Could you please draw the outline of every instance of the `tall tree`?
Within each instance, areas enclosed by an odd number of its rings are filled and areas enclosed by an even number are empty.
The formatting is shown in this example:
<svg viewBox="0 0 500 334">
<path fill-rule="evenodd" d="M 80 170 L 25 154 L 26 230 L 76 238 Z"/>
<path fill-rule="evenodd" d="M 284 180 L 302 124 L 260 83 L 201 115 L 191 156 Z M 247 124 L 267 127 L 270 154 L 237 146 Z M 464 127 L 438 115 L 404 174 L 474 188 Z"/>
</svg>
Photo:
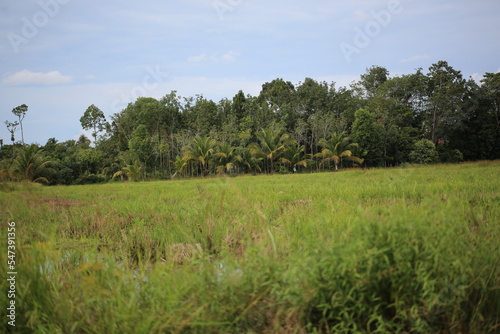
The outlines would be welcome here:
<svg viewBox="0 0 500 334">
<path fill-rule="evenodd" d="M 108 125 L 104 113 L 98 108 L 93 104 L 88 107 L 84 114 L 80 119 L 80 122 L 84 130 L 88 130 L 93 129 L 92 135 L 94 138 L 94 145 L 96 145 L 97 139 L 97 134 L 107 129 Z"/>
<path fill-rule="evenodd" d="M 240 90 L 233 98 L 231 108 L 232 113 L 236 118 L 238 121 L 240 120 L 244 117 L 248 115 L 245 108 L 246 98 L 242 90 Z"/>
<path fill-rule="evenodd" d="M 428 109 L 425 120 L 429 133 L 427 137 L 433 142 L 436 143 L 438 139 L 446 137 L 447 131 L 451 130 L 460 124 L 462 120 L 461 107 L 465 90 L 465 80 L 463 79 L 460 71 L 455 70 L 444 61 L 440 61 L 429 68 L 428 79 Z"/>
<path fill-rule="evenodd" d="M 368 69 L 366 73 L 360 76 L 361 79 L 356 87 L 361 96 L 365 98 L 370 98 L 374 97 L 377 93 L 378 88 L 387 81 L 389 76 L 389 72 L 386 68 L 379 66 L 373 66 Z"/>
<path fill-rule="evenodd" d="M 284 122 L 287 130 L 293 130 L 297 119 L 296 104 L 296 91 L 294 85 L 289 81 L 284 81 L 283 79 L 279 78 L 262 85 L 262 89 L 260 93 L 259 98 L 266 103 L 266 106 L 274 112 L 278 118 L 278 120 Z"/>
<path fill-rule="evenodd" d="M 447 138 L 446 145 L 451 149 L 458 149 L 462 153 L 465 160 L 473 160 L 496 159 L 500 158 L 500 128 L 498 107 L 493 90 L 487 78 L 480 87 L 474 80 L 468 80 L 466 96 L 462 107 L 464 110 L 464 118 L 460 126 L 452 131 L 452 135 Z M 500 74 L 497 75 L 500 79 Z"/>
<path fill-rule="evenodd" d="M 352 135 L 353 141 L 358 143 L 361 148 L 367 152 L 365 158 L 366 165 L 369 166 L 378 167 L 383 166 L 383 140 L 380 126 L 372 113 L 366 109 L 361 109 L 355 112 L 355 120 L 352 129 Z"/>
<path fill-rule="evenodd" d="M 129 142 L 129 149 L 132 156 L 132 161 L 140 161 L 142 165 L 148 166 L 148 163 L 152 156 L 154 152 L 152 142 L 153 138 L 151 136 L 148 132 L 147 127 L 143 124 L 141 124 L 133 131 L 131 140 Z"/>
<path fill-rule="evenodd" d="M 296 90 L 297 96 L 298 112 L 303 120 L 307 120 L 309 116 L 317 112 L 328 112 L 330 105 L 330 86 L 325 82 L 318 83 L 318 82 L 310 78 L 306 78 L 303 83 L 300 83 Z"/>
<path fill-rule="evenodd" d="M 496 73 L 490 73 L 486 72 L 484 77 L 481 81 L 487 97 L 491 99 L 492 105 L 491 107 L 497 127 L 500 126 L 500 72 Z"/>
<path fill-rule="evenodd" d="M 22 141 L 23 147 L 25 143 L 24 141 L 23 124 L 22 122 L 24 119 L 28 109 L 28 106 L 25 104 L 23 104 L 17 107 L 12 110 L 12 113 L 18 117 L 20 126 L 21 128 Z"/>
</svg>

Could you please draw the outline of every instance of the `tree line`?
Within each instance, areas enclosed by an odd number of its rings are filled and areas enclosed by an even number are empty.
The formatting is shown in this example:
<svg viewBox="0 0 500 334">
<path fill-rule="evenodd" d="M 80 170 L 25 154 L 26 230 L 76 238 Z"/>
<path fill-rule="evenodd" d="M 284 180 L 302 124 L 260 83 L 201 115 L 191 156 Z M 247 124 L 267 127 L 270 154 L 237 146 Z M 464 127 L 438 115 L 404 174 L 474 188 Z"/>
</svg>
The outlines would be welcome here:
<svg viewBox="0 0 500 334">
<path fill-rule="evenodd" d="M 44 145 L 25 145 L 23 132 L 21 142 L 15 142 L 16 125 L 21 125 L 28 108 L 25 104 L 12 110 L 19 120 L 6 123 L 13 144 L 3 145 L 0 151 L 1 179 L 26 179 L 53 184 L 79 184 L 121 180 L 162 179 L 180 176 L 200 176 L 223 174 L 312 172 L 353 167 L 388 167 L 411 163 L 455 162 L 500 158 L 500 73 L 485 73 L 480 83 L 464 78 L 460 72 L 443 60 L 431 65 L 426 73 L 418 68 L 414 73 L 391 77 L 387 68 L 374 65 L 348 87 L 336 87 L 334 83 L 321 82 L 308 78 L 296 85 L 280 78 L 264 83 L 258 97 L 240 91 L 231 99 L 225 98 L 215 102 L 201 95 L 182 97 L 173 91 L 159 99 L 142 96 L 107 120 L 102 110 L 92 104 L 79 119 L 83 129 L 92 131 L 92 141 L 84 136 L 79 139 L 59 142 L 53 137 Z"/>
</svg>

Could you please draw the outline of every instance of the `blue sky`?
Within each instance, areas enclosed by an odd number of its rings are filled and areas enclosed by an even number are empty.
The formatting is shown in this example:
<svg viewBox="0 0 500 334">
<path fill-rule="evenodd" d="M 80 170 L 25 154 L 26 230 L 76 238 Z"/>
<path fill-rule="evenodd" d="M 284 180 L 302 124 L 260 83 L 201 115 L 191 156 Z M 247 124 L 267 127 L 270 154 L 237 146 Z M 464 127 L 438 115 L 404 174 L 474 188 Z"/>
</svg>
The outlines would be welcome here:
<svg viewBox="0 0 500 334">
<path fill-rule="evenodd" d="M 30 0 L 16 1 L 0 0 L 0 139 L 10 144 L 10 136 L 4 124 L 5 120 L 14 121 L 13 108 L 26 103 L 29 107 L 24 123 L 25 142 L 44 144 L 51 136 L 60 141 L 77 138 L 82 132 L 79 119 L 89 105 L 96 104 L 109 117 L 140 96 L 162 97 L 174 89 L 182 96 L 202 95 L 217 101 L 224 97 L 231 98 L 241 89 L 248 94 L 257 95 L 263 83 L 280 77 L 297 84 L 306 77 L 333 82 L 338 86 L 347 86 L 373 65 L 385 66 L 392 75 L 411 73 L 421 66 L 425 70 L 438 60 L 445 60 L 466 77 L 478 78 L 486 72 L 498 72 L 500 68 L 500 19 L 500 0 L 353 0 L 349 1 L 331 0 L 186 0 L 182 1 L 78 0 Z"/>
</svg>

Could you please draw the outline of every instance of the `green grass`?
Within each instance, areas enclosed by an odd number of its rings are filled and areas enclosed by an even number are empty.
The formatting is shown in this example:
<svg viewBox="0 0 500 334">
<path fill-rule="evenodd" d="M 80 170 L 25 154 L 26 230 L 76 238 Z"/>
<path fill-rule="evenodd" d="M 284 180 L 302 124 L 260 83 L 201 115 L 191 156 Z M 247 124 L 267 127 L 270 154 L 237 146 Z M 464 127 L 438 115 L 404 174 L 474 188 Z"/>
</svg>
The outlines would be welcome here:
<svg viewBox="0 0 500 334">
<path fill-rule="evenodd" d="M 0 191 L 2 240 L 6 241 L 7 221 L 16 221 L 17 250 L 16 333 L 227 333 L 494 333 L 500 329 L 500 161 L 467 164 L 349 171 L 313 174 L 227 177 L 173 181 L 72 186 L 45 187 L 23 184 L 3 184 Z M 2 305 L 8 305 L 7 294 L 1 293 Z M 1 291 L 8 291 L 7 281 L 2 280 Z M 11 330 L 2 316 L 1 327 Z M 7 263 L 6 251 L 2 251 L 2 262 Z"/>
</svg>

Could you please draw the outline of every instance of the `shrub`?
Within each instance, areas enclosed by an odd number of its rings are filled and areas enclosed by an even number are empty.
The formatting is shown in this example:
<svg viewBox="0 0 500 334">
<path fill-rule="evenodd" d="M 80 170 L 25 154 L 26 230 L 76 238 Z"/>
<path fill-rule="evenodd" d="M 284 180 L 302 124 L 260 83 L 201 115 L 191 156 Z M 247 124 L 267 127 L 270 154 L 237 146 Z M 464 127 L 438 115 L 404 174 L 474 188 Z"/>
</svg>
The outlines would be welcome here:
<svg viewBox="0 0 500 334">
<path fill-rule="evenodd" d="M 425 164 L 436 163 L 439 157 L 435 146 L 433 142 L 429 140 L 425 139 L 421 139 L 415 143 L 413 151 L 411 151 L 409 156 L 412 162 L 421 164 Z"/>
</svg>

